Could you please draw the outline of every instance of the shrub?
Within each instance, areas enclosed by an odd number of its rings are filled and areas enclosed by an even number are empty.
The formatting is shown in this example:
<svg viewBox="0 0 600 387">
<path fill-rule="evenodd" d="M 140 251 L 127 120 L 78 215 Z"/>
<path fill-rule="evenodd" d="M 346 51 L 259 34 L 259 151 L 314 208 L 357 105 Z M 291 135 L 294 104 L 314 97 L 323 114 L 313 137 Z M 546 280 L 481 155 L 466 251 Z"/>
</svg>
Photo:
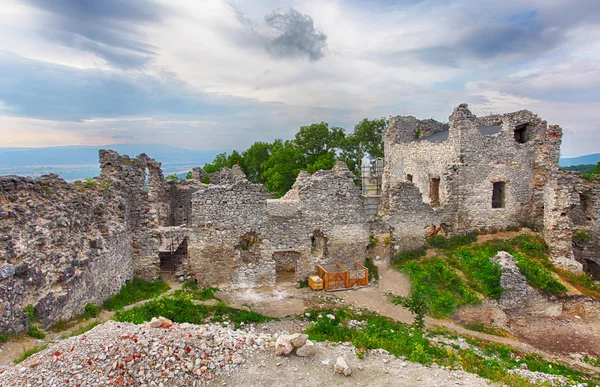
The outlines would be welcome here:
<svg viewBox="0 0 600 387">
<path fill-rule="evenodd" d="M 84 312 L 81 316 L 83 319 L 87 319 L 94 318 L 98 316 L 102 309 L 102 308 L 93 304 L 89 303 L 85 305 Z"/>
<path fill-rule="evenodd" d="M 379 279 L 378 267 L 374 264 L 373 258 L 367 257 L 364 263 L 364 266 L 368 269 L 369 277 L 368 281 L 377 280 Z"/>
<path fill-rule="evenodd" d="M 86 178 L 84 179 L 85 183 L 84 184 L 86 189 L 92 189 L 97 187 L 97 182 L 92 178 Z"/>
<path fill-rule="evenodd" d="M 208 177 L 204 177 L 201 181 L 201 183 L 206 184 L 210 184 L 210 178 Z"/>
<path fill-rule="evenodd" d="M 188 171 L 188 172 L 185 177 L 186 180 L 188 180 L 192 179 L 193 176 L 192 171 Z"/>
<path fill-rule="evenodd" d="M 369 237 L 369 243 L 371 246 L 375 246 L 377 245 L 379 241 L 377 237 L 372 234 Z"/>
<path fill-rule="evenodd" d="M 34 308 L 32 304 L 28 304 L 23 310 L 23 312 L 27 313 L 29 322 L 37 322 L 37 318 L 35 316 Z"/>
<path fill-rule="evenodd" d="M 144 300 L 154 298 L 167 291 L 170 289 L 169 285 L 162 281 L 149 282 L 138 278 L 133 278 L 132 280 L 127 282 L 121 289 L 119 293 L 108 298 L 103 304 L 104 308 L 112 311 L 121 309 L 125 306 Z"/>
<path fill-rule="evenodd" d="M 43 339 L 45 337 L 45 333 L 41 332 L 37 326 L 33 325 L 31 325 L 28 330 L 27 333 L 28 336 L 39 339 Z"/>
<path fill-rule="evenodd" d="M 309 287 L 308 281 L 308 277 L 305 278 L 298 281 L 298 288 L 305 288 Z"/>
<path fill-rule="evenodd" d="M 574 242 L 587 243 L 592 241 L 593 240 L 593 236 L 591 232 L 587 230 L 577 229 L 573 232 L 573 235 L 572 237 Z"/>
</svg>

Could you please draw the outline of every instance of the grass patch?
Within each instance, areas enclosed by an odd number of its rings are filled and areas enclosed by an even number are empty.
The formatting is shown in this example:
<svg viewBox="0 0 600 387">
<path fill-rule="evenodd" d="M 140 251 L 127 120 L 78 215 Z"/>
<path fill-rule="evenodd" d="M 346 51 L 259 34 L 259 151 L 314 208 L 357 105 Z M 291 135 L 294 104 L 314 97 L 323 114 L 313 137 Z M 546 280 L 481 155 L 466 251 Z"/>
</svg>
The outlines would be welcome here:
<svg viewBox="0 0 600 387">
<path fill-rule="evenodd" d="M 34 347 L 24 351 L 13 361 L 14 364 L 18 364 L 34 354 L 39 352 L 47 348 L 48 344 L 43 344 L 45 345 L 37 345 Z"/>
<path fill-rule="evenodd" d="M 553 271 L 555 271 L 558 275 L 569 283 L 582 293 L 589 297 L 595 298 L 600 300 L 600 287 L 594 281 L 587 273 L 576 274 L 569 271 L 565 270 L 555 267 L 553 267 Z"/>
<path fill-rule="evenodd" d="M 40 331 L 38 327 L 34 325 L 31 325 L 28 330 L 27 333 L 28 336 L 38 339 L 42 339 L 46 336 L 44 332 Z"/>
<path fill-rule="evenodd" d="M 91 303 L 87 303 L 84 308 L 84 312 L 82 313 L 81 318 L 85 319 L 96 318 L 100 313 L 102 309 L 102 308 Z"/>
<path fill-rule="evenodd" d="M 374 263 L 373 259 L 369 257 L 364 261 L 364 266 L 368 269 L 369 277 L 369 282 L 379 279 L 379 275 L 378 268 Z"/>
<path fill-rule="evenodd" d="M 130 309 L 126 311 L 119 311 L 114 316 L 115 321 L 130 322 L 137 324 L 149 321 L 154 317 L 162 316 L 176 322 L 181 323 L 186 322 L 196 324 L 202 324 L 208 321 L 217 322 L 231 321 L 237 329 L 244 323 L 260 323 L 273 320 L 275 319 L 250 311 L 228 307 L 222 300 L 215 305 L 208 305 L 200 304 L 193 302 L 202 299 L 209 299 L 214 298 L 214 293 L 218 288 L 209 288 L 207 289 L 188 290 L 184 289 L 176 291 L 171 294 Z M 206 295 L 211 293 L 211 298 L 204 298 L 198 295 Z"/>
<path fill-rule="evenodd" d="M 551 272 L 544 267 L 541 263 L 536 261 L 527 259 L 523 253 L 515 253 L 514 256 L 517 262 L 517 266 L 522 274 L 527 278 L 527 282 L 533 287 L 541 290 L 547 293 L 556 294 L 565 294 L 567 290 L 565 286 L 557 280 L 554 277 Z"/>
<path fill-rule="evenodd" d="M 533 371 L 537 371 L 564 376 L 573 382 L 598 384 L 599 380 L 593 376 L 559 363 L 549 362 L 538 356 L 525 354 L 511 347 L 467 338 L 470 347 L 464 348 L 447 340 L 446 342 L 429 340 L 433 337 L 447 336 L 438 330 L 424 332 L 409 325 L 394 321 L 371 312 L 360 311 L 356 312 L 345 309 L 337 310 L 321 310 L 311 312 L 307 318 L 311 323 L 305 331 L 313 341 L 352 342 L 363 356 L 366 350 L 381 348 L 396 356 L 404 356 L 411 361 L 426 365 L 435 364 L 453 369 L 461 369 L 492 381 L 507 385 L 525 387 L 537 385 L 521 377 L 507 373 L 508 370 L 518 368 L 524 363 Z M 349 328 L 347 324 L 349 320 L 367 321 L 366 325 L 360 328 Z M 326 318 L 327 314 L 335 315 L 334 319 Z"/>
<path fill-rule="evenodd" d="M 456 271 L 443 258 L 432 258 L 419 261 L 411 261 L 402 266 L 401 270 L 407 274 L 411 281 L 412 286 L 411 291 L 411 297 L 422 296 L 427 312 L 436 317 L 440 317 L 452 315 L 458 306 L 479 303 L 479 298 L 473 290 L 468 287 L 464 279 L 459 276 Z"/>
<path fill-rule="evenodd" d="M 466 245 L 470 245 L 477 241 L 478 233 L 471 233 L 464 235 L 459 235 L 447 238 L 442 235 L 436 235 L 430 238 L 426 238 L 427 244 L 434 248 L 447 250 L 448 249 L 452 249 Z"/>
<path fill-rule="evenodd" d="M 591 232 L 587 230 L 577 229 L 573 232 L 572 240 L 576 242 L 583 243 L 587 243 L 592 241 L 593 240 L 593 236 Z"/>
<path fill-rule="evenodd" d="M 309 287 L 308 278 L 307 276 L 306 278 L 302 279 L 297 282 L 297 287 L 300 288 L 305 288 Z"/>
<path fill-rule="evenodd" d="M 121 289 L 119 293 L 110 297 L 104 302 L 103 307 L 108 310 L 112 311 L 119 310 L 128 305 L 144 300 L 154 298 L 164 293 L 170 289 L 169 285 L 162 281 L 149 282 L 138 278 L 133 278 L 132 280 L 127 282 Z"/>
<path fill-rule="evenodd" d="M 586 363 L 596 367 L 600 367 L 600 357 L 595 358 L 587 356 L 582 359 L 585 363 Z"/>
<path fill-rule="evenodd" d="M 397 267 L 400 267 L 409 261 L 418 259 L 426 255 L 426 248 L 419 248 L 421 249 L 410 250 L 406 250 L 392 256 L 392 264 Z"/>
<path fill-rule="evenodd" d="M 497 263 L 491 262 L 489 252 L 486 252 L 485 249 L 480 249 L 474 248 L 460 248 L 453 254 L 450 262 L 459 268 L 466 276 L 470 283 L 471 287 L 476 291 L 496 300 L 500 298 L 504 290 L 501 286 L 500 282 L 501 274 L 501 266 Z"/>
<path fill-rule="evenodd" d="M 65 339 L 71 337 L 80 335 L 85 333 L 89 331 L 103 322 L 100 321 L 94 321 L 88 324 L 84 325 L 83 325 L 72 332 L 68 334 L 61 336 L 61 339 Z"/>
</svg>

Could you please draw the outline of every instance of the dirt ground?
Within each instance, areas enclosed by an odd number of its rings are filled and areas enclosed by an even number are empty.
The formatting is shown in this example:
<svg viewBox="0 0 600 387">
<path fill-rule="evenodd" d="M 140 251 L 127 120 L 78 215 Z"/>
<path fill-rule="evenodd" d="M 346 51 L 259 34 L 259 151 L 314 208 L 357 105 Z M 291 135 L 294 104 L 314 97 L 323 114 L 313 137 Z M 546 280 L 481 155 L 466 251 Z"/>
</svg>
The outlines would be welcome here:
<svg viewBox="0 0 600 387">
<path fill-rule="evenodd" d="M 273 351 L 267 351 L 255 355 L 234 374 L 225 376 L 219 376 L 215 381 L 215 385 L 253 387 L 264 387 L 271 386 L 284 387 L 361 386 L 373 387 L 412 386 L 446 386 L 453 385 L 476 386 L 489 386 L 485 380 L 477 376 L 460 371 L 450 371 L 438 368 L 431 368 L 399 359 L 381 352 L 375 351 L 369 353 L 362 359 L 358 359 L 355 353 L 355 348 L 349 345 L 336 345 L 321 343 L 317 343 L 317 351 L 314 356 L 303 358 L 292 355 L 288 357 L 277 356 Z M 350 377 L 334 373 L 334 366 L 339 356 L 343 356 L 352 371 Z"/>
</svg>

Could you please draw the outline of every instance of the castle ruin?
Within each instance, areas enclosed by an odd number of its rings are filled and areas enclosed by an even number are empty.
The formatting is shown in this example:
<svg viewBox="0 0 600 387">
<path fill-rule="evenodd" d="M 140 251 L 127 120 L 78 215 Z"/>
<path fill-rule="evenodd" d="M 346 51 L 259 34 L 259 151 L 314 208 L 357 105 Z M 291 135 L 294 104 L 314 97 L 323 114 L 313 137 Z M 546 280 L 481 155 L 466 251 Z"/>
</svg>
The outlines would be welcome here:
<svg viewBox="0 0 600 387">
<path fill-rule="evenodd" d="M 316 264 L 364 260 L 370 234 L 388 231 L 396 251 L 423 247 L 427 230 L 432 227 L 448 236 L 525 225 L 542 229 L 553 262 L 564 269 L 600 275 L 600 183 L 586 181 L 577 173 L 558 169 L 562 130 L 527 111 L 476 118 L 463 103 L 454 110 L 447 123 L 406 117 L 392 117 L 385 134 L 383 173 L 375 193 L 362 191 L 354 182 L 355 177 L 341 161 L 331 170 L 300 174 L 291 190 L 281 199 L 273 199 L 262 185 L 250 183 L 238 166 L 210 175 L 195 167 L 190 180 L 166 181 L 159 163 L 144 154 L 132 158 L 107 150 L 100 150 L 101 176 L 85 182 L 68 183 L 54 174 L 35 179 L 16 176 L 0 176 L 0 333 L 25 331 L 28 321 L 23 308 L 31 303 L 40 321 L 47 326 L 79 314 L 88 302 L 99 304 L 134 276 L 150 280 L 158 278 L 163 270 L 181 279 L 195 279 L 199 285 L 244 288 L 274 285 L 279 278 L 301 280 L 313 271 Z M 592 235 L 591 241 L 574 238 L 574 230 L 583 230 Z"/>
</svg>

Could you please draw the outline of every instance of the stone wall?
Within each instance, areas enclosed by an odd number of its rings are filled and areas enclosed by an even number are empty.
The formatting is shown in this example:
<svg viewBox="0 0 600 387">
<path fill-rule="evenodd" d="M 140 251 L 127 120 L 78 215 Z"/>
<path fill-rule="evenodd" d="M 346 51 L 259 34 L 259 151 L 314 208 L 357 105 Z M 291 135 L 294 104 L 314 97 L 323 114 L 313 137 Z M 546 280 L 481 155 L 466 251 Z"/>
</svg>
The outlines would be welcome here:
<svg viewBox="0 0 600 387">
<path fill-rule="evenodd" d="M 36 316 L 44 325 L 50 325 L 60 318 L 67 319 L 79 313 L 88 302 L 101 303 L 106 297 L 117 292 L 124 283 L 133 277 L 132 234 L 122 216 L 127 206 L 120 193 L 105 180 L 99 180 L 95 183 L 78 183 L 70 184 L 55 175 L 46 175 L 36 179 L 13 176 L 0 176 L 0 267 L 9 268 L 12 275 L 7 275 L 0 279 L 0 295 L 3 301 L 0 307 L 0 332 L 22 332 L 28 323 L 22 309 L 29 304 L 33 304 Z"/>
<path fill-rule="evenodd" d="M 170 209 L 165 190 L 165 183 L 160 164 L 143 154 L 135 158 L 119 155 L 113 151 L 100 150 L 101 176 L 82 182 L 69 183 L 55 175 L 46 175 L 36 179 L 16 176 L 0 176 L 0 274 L 0 296 L 3 301 L 0 306 L 0 333 L 24 331 L 28 320 L 22 309 L 29 304 L 33 305 L 36 317 L 45 325 L 51 325 L 61 319 L 68 319 L 82 312 L 87 303 L 100 304 L 109 296 L 118 292 L 123 284 L 135 275 L 148 279 L 157 278 L 159 271 L 158 247 L 160 243 L 159 220 L 167 221 Z"/>
<path fill-rule="evenodd" d="M 354 183 L 354 176 L 343 163 L 339 163 L 330 171 L 319 171 L 312 175 L 301 173 L 291 190 L 282 199 L 269 199 L 270 195 L 263 186 L 248 182 L 239 170 L 229 173 L 229 178 L 220 178 L 226 184 L 209 184 L 192 195 L 192 224 L 189 247 L 190 274 L 202 285 L 231 285 L 235 287 L 251 287 L 275 284 L 278 269 L 294 267 L 297 280 L 313 272 L 316 263 L 342 262 L 352 260 L 364 260 L 369 233 L 369 224 L 364 212 L 360 190 Z"/>
<path fill-rule="evenodd" d="M 418 120 L 413 117 L 396 117 L 391 119 L 385 134 L 385 167 L 383 181 L 384 192 L 380 212 L 386 215 L 391 227 L 395 230 L 395 242 L 402 248 L 413 248 L 425 235 L 424 226 L 431 222 L 437 226 L 441 226 L 447 234 L 460 234 L 493 228 L 499 229 L 534 221 L 541 223 L 543 208 L 544 187 L 557 165 L 560 146 L 560 127 L 552 127 L 531 112 L 525 110 L 501 115 L 477 117 L 470 112 L 465 103 L 456 108 L 449 118 L 449 124 L 437 123 L 432 120 Z M 502 199 L 493 206 L 492 202 L 495 182 Z M 417 139 L 414 132 L 419 127 L 422 135 Z M 518 140 L 516 132 L 522 130 L 525 135 Z M 420 194 L 409 188 L 407 184 L 416 187 Z"/>
</svg>

